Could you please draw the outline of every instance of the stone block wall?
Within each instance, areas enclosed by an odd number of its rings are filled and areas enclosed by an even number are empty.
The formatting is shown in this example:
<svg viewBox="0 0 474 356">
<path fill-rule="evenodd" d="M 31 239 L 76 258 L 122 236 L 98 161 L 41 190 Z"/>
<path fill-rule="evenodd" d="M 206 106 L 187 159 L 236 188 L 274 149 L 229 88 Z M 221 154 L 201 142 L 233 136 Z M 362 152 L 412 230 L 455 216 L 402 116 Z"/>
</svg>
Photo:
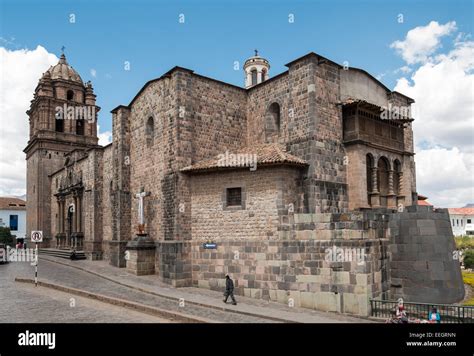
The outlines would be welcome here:
<svg viewBox="0 0 474 356">
<path fill-rule="evenodd" d="M 256 172 L 244 169 L 217 173 L 208 173 L 196 174 L 191 177 L 192 187 L 192 199 L 191 203 L 192 219 L 192 233 L 194 241 L 221 241 L 226 239 L 245 240 L 259 239 L 263 240 L 279 238 L 281 223 L 288 223 L 288 211 L 291 203 L 296 209 L 297 203 L 296 199 L 299 194 L 300 172 L 298 168 L 283 167 L 279 168 L 257 168 Z M 224 209 L 225 189 L 233 187 L 242 187 L 244 209 Z"/>
<path fill-rule="evenodd" d="M 188 287 L 192 285 L 192 267 L 191 242 L 187 241 L 159 241 L 155 243 L 156 247 L 155 262 L 155 273 L 159 275 L 160 279 L 164 282 L 176 287 Z"/>
<path fill-rule="evenodd" d="M 143 188 L 151 194 L 145 199 L 145 209 L 146 229 L 152 239 L 157 240 L 163 239 L 174 228 L 173 210 L 175 200 L 173 174 L 177 151 L 177 131 L 178 105 L 176 97 L 176 79 L 167 77 L 149 84 L 130 106 L 130 113 L 127 117 L 130 135 L 129 142 L 130 185 L 129 189 L 131 206 L 130 211 L 130 219 L 127 224 L 131 226 L 130 236 L 135 233 L 138 222 L 137 202 L 133 195 Z M 153 121 L 153 131 L 151 132 L 147 124 L 151 117 Z M 118 156 L 124 153 L 116 152 L 116 160 L 122 160 Z M 122 149 L 127 150 L 125 142 Z M 126 238 L 124 234 L 120 234 L 121 238 Z M 122 193 L 127 191 L 123 188 Z"/>
<path fill-rule="evenodd" d="M 108 187 L 108 194 L 104 192 L 104 198 L 110 202 L 110 209 L 107 213 L 111 215 L 111 234 L 104 236 L 103 250 L 107 260 L 113 265 L 119 267 L 125 267 L 126 263 L 124 254 L 126 242 L 132 238 L 131 213 L 131 209 L 132 199 L 130 191 L 130 168 L 131 164 L 130 149 L 130 109 L 122 106 L 116 109 L 112 112 L 113 122 L 112 130 L 113 134 L 112 155 L 110 162 L 108 166 L 112 166 L 111 177 L 108 176 L 109 171 L 104 168 L 104 180 Z"/>
<path fill-rule="evenodd" d="M 388 241 L 387 233 L 388 215 L 371 215 L 362 214 L 295 214 L 293 218 L 292 230 L 298 239 L 259 240 L 255 239 L 227 239 L 217 242 L 217 249 L 210 250 L 203 248 L 202 242 L 192 241 L 192 280 L 193 286 L 223 291 L 225 284 L 224 275 L 229 273 L 234 280 L 236 294 L 280 302 L 286 304 L 314 309 L 362 315 L 369 315 L 369 299 L 386 293 L 389 287 L 388 258 Z"/>
<path fill-rule="evenodd" d="M 339 100 L 339 66 L 328 62 L 321 62 L 317 56 L 308 56 L 290 64 L 288 71 L 269 81 L 259 85 L 249 90 L 247 115 L 249 144 L 265 142 L 265 123 L 270 105 L 275 102 L 280 105 L 280 132 L 279 141 L 286 144 L 291 153 L 306 160 L 310 165 L 304 181 L 304 194 L 302 211 L 315 213 L 334 212 L 334 213 L 347 211 L 348 205 L 346 171 L 344 164 L 345 151 L 342 145 L 342 116 L 340 108 L 336 105 Z"/>
<path fill-rule="evenodd" d="M 406 301 L 426 303 L 456 303 L 464 298 L 464 287 L 459 262 L 454 253 L 456 249 L 447 209 L 437 209 L 433 211 L 431 206 L 409 206 L 405 212 L 392 215 L 390 225 L 392 239 L 390 245 L 390 267 L 391 279 L 390 298 L 395 299 L 402 296 Z"/>
</svg>

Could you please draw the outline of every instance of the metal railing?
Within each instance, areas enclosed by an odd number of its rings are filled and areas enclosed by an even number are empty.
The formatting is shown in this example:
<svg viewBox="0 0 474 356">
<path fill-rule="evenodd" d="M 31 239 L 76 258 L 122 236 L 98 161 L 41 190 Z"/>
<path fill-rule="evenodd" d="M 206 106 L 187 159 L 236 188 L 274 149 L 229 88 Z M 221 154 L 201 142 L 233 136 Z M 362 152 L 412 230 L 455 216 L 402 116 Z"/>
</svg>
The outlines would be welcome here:
<svg viewBox="0 0 474 356">
<path fill-rule="evenodd" d="M 428 317 L 433 307 L 436 308 L 440 316 L 440 323 L 474 323 L 474 306 L 467 306 L 447 304 L 419 303 L 407 302 L 402 302 L 408 318 L 413 318 L 423 320 L 428 320 Z M 371 317 L 385 318 L 387 319 L 394 316 L 394 312 L 398 303 L 398 301 L 370 299 L 371 309 Z"/>
</svg>

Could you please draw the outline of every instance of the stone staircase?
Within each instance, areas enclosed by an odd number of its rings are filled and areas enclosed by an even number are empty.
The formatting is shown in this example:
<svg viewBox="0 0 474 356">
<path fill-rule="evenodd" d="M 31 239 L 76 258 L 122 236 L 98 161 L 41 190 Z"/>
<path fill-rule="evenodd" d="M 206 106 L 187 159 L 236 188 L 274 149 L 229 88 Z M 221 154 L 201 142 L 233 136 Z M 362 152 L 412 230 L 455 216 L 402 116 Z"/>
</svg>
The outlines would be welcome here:
<svg viewBox="0 0 474 356">
<path fill-rule="evenodd" d="M 73 250 L 67 249 L 66 249 L 44 248 L 40 248 L 39 251 L 40 256 L 45 255 L 57 257 L 67 259 L 71 259 L 72 251 Z M 75 259 L 78 260 L 83 260 L 87 259 L 85 253 L 82 251 L 76 251 L 75 255 Z"/>
</svg>

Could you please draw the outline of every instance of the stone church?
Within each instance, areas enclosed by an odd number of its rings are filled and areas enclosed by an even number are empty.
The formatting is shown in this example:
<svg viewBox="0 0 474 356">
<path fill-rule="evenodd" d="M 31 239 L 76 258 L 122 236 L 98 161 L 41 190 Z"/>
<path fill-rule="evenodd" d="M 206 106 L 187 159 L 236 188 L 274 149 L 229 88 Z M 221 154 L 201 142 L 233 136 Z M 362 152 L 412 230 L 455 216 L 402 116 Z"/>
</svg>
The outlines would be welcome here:
<svg viewBox="0 0 474 356">
<path fill-rule="evenodd" d="M 451 258 L 455 247 L 446 210 L 417 206 L 413 136 L 410 112 L 411 98 L 389 89 L 364 70 L 345 67 L 312 52 L 286 64 L 287 70 L 271 77 L 269 61 L 256 53 L 244 63 L 245 87 L 240 87 L 198 74 L 189 69 L 176 66 L 160 77 L 147 82 L 128 105 L 119 105 L 112 112 L 113 142 L 105 147 L 98 145 L 97 128 L 98 108 L 92 84 L 85 83 L 62 54 L 58 64 L 47 70 L 38 82 L 29 111 L 30 137 L 25 151 L 27 162 L 27 230 L 43 230 L 45 237 L 44 248 L 83 250 L 90 260 L 103 259 L 138 275 L 151 274 L 176 287 L 191 286 L 221 290 L 227 273 L 235 280 L 237 294 L 317 309 L 364 315 L 369 314 L 370 298 L 390 299 L 402 296 L 409 300 L 450 303 L 463 299 L 464 292 L 458 263 Z"/>
</svg>

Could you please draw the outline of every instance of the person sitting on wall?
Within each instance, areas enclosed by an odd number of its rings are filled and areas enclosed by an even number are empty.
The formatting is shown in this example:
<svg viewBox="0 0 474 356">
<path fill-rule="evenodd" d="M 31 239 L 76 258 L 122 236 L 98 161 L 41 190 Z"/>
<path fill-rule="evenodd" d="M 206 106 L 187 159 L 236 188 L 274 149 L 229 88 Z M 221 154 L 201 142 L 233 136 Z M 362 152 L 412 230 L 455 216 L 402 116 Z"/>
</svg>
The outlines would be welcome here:
<svg viewBox="0 0 474 356">
<path fill-rule="evenodd" d="M 396 319 L 398 319 L 400 323 L 408 323 L 408 320 L 406 311 L 404 307 L 403 300 L 402 298 L 399 298 L 397 302 L 397 307 L 396 305 L 395 313 Z"/>
<path fill-rule="evenodd" d="M 440 323 L 440 316 L 439 312 L 438 312 L 436 307 L 433 307 L 431 310 L 431 311 L 428 316 L 428 319 L 430 323 Z"/>
</svg>

